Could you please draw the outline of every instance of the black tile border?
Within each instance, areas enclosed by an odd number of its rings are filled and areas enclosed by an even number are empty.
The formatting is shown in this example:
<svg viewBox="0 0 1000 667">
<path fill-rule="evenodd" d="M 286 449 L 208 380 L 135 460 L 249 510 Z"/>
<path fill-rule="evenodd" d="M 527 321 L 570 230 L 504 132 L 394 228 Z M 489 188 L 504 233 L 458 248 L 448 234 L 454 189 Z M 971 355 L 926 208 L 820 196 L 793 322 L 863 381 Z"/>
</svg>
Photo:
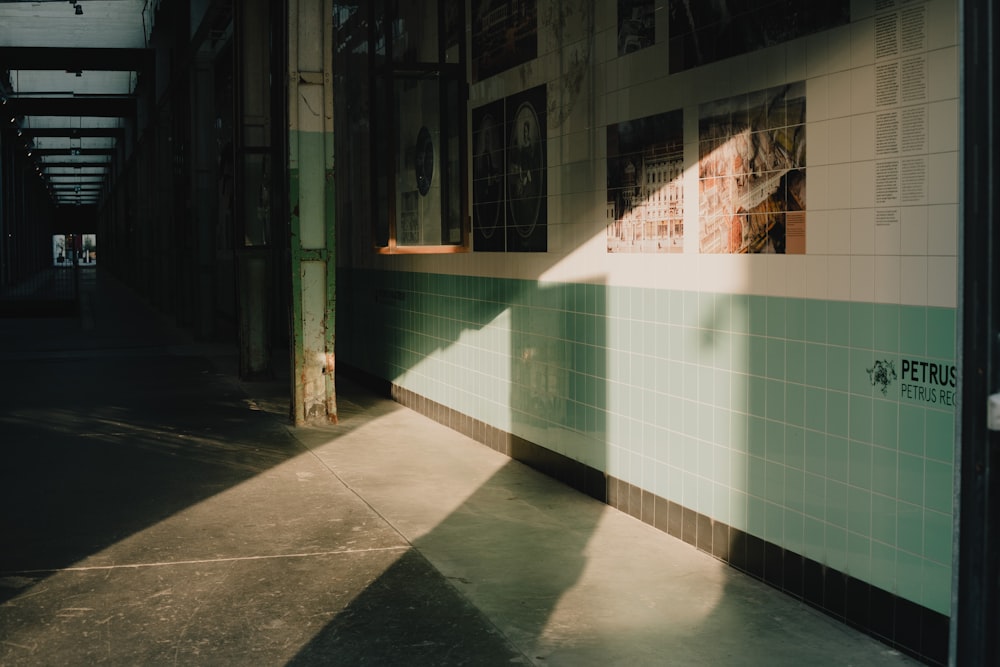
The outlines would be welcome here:
<svg viewBox="0 0 1000 667">
<path fill-rule="evenodd" d="M 451 428 L 492 449 L 539 471 L 587 495 L 675 537 L 745 573 L 929 665 L 946 665 L 950 622 L 948 617 L 755 536 L 711 518 L 524 439 L 486 424 L 399 386 L 354 368 L 341 365 L 338 370 L 362 386 Z"/>
</svg>

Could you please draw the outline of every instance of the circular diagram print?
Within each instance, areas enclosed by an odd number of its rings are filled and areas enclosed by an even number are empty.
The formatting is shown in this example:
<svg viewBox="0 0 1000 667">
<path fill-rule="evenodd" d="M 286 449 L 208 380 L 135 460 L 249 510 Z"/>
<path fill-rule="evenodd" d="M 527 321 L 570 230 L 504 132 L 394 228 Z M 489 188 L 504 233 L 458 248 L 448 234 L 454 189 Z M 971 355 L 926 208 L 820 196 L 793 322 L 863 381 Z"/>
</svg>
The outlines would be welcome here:
<svg viewBox="0 0 1000 667">
<path fill-rule="evenodd" d="M 499 126 L 491 114 L 485 114 L 475 135 L 475 146 L 473 171 L 474 212 L 476 227 L 486 239 L 492 238 L 501 223 L 500 216 L 501 212 L 503 175 L 502 170 L 503 159 L 502 144 Z"/>
<path fill-rule="evenodd" d="M 419 131 L 416 139 L 414 161 L 417 189 L 421 196 L 426 196 L 430 189 L 434 168 L 434 147 L 430 132 L 425 125 Z"/>
<path fill-rule="evenodd" d="M 509 163 L 507 186 L 510 209 L 516 231 L 523 237 L 529 237 L 537 225 L 542 202 L 541 195 L 544 183 L 544 169 L 540 130 L 537 115 L 533 106 L 528 102 L 524 102 L 518 108 L 513 118 L 509 146 Z"/>
</svg>

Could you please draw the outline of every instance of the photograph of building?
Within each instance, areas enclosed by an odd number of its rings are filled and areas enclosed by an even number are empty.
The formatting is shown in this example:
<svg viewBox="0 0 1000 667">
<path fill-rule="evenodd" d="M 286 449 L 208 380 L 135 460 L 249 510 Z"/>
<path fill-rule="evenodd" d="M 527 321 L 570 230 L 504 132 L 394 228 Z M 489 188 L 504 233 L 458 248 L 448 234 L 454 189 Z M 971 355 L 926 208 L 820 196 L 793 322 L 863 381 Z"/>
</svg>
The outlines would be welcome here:
<svg viewBox="0 0 1000 667">
<path fill-rule="evenodd" d="M 480 81 L 535 58 L 537 54 L 537 17 L 537 0 L 472 0 L 472 82 Z"/>
<path fill-rule="evenodd" d="M 608 214 L 607 243 L 608 252 L 684 252 L 684 191 L 683 114 L 680 109 L 609 126 L 607 133 Z"/>
</svg>

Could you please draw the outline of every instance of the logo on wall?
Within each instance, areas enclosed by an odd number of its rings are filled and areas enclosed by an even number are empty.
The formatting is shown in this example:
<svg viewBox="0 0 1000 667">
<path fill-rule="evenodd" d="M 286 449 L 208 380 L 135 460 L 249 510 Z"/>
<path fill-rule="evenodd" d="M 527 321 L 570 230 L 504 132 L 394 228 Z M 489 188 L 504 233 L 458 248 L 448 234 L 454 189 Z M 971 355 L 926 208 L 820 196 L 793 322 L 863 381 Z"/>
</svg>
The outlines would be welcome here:
<svg viewBox="0 0 1000 667">
<path fill-rule="evenodd" d="M 880 390 L 883 396 L 887 395 L 889 386 L 897 379 L 897 375 L 894 362 L 890 360 L 876 360 L 871 368 L 866 369 L 872 385 Z"/>
<path fill-rule="evenodd" d="M 544 85 L 474 109 L 472 113 L 473 241 L 475 251 L 498 251 L 545 252 L 547 248 L 547 221 L 546 90 Z"/>
</svg>

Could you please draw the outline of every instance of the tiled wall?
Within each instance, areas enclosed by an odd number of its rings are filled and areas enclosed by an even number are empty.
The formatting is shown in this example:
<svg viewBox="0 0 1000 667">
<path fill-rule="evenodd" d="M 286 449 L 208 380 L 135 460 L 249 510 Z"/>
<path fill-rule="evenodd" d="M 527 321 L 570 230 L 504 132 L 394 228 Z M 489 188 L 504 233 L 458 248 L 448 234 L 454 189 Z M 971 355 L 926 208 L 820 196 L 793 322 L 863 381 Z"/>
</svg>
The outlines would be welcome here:
<svg viewBox="0 0 1000 667">
<path fill-rule="evenodd" d="M 539 0 L 539 58 L 472 86 L 472 107 L 545 83 L 548 95 L 548 250 L 544 253 L 472 253 L 443 256 L 374 256 L 358 228 L 348 237 L 354 245 L 338 274 L 338 358 L 437 406 L 602 472 L 637 492 L 687 510 L 943 616 L 950 613 L 954 423 L 954 386 L 958 216 L 958 44 L 955 0 L 852 0 L 850 24 L 736 58 L 669 75 L 664 10 L 657 10 L 657 44 L 626 56 L 617 56 L 615 2 L 562 2 Z M 793 81 L 806 81 L 808 198 L 805 255 L 714 255 L 698 253 L 698 111 L 705 102 Z M 607 253 L 607 126 L 675 109 L 684 110 L 685 250 L 677 254 Z M 915 157 L 928 168 L 926 190 L 909 202 L 884 202 L 876 194 L 875 126 L 880 109 L 875 97 L 877 17 L 918 7 L 926 11 L 926 31 L 916 55 L 927 77 L 920 101 L 929 134 Z M 921 627 L 896 620 L 918 636 Z"/>
</svg>

